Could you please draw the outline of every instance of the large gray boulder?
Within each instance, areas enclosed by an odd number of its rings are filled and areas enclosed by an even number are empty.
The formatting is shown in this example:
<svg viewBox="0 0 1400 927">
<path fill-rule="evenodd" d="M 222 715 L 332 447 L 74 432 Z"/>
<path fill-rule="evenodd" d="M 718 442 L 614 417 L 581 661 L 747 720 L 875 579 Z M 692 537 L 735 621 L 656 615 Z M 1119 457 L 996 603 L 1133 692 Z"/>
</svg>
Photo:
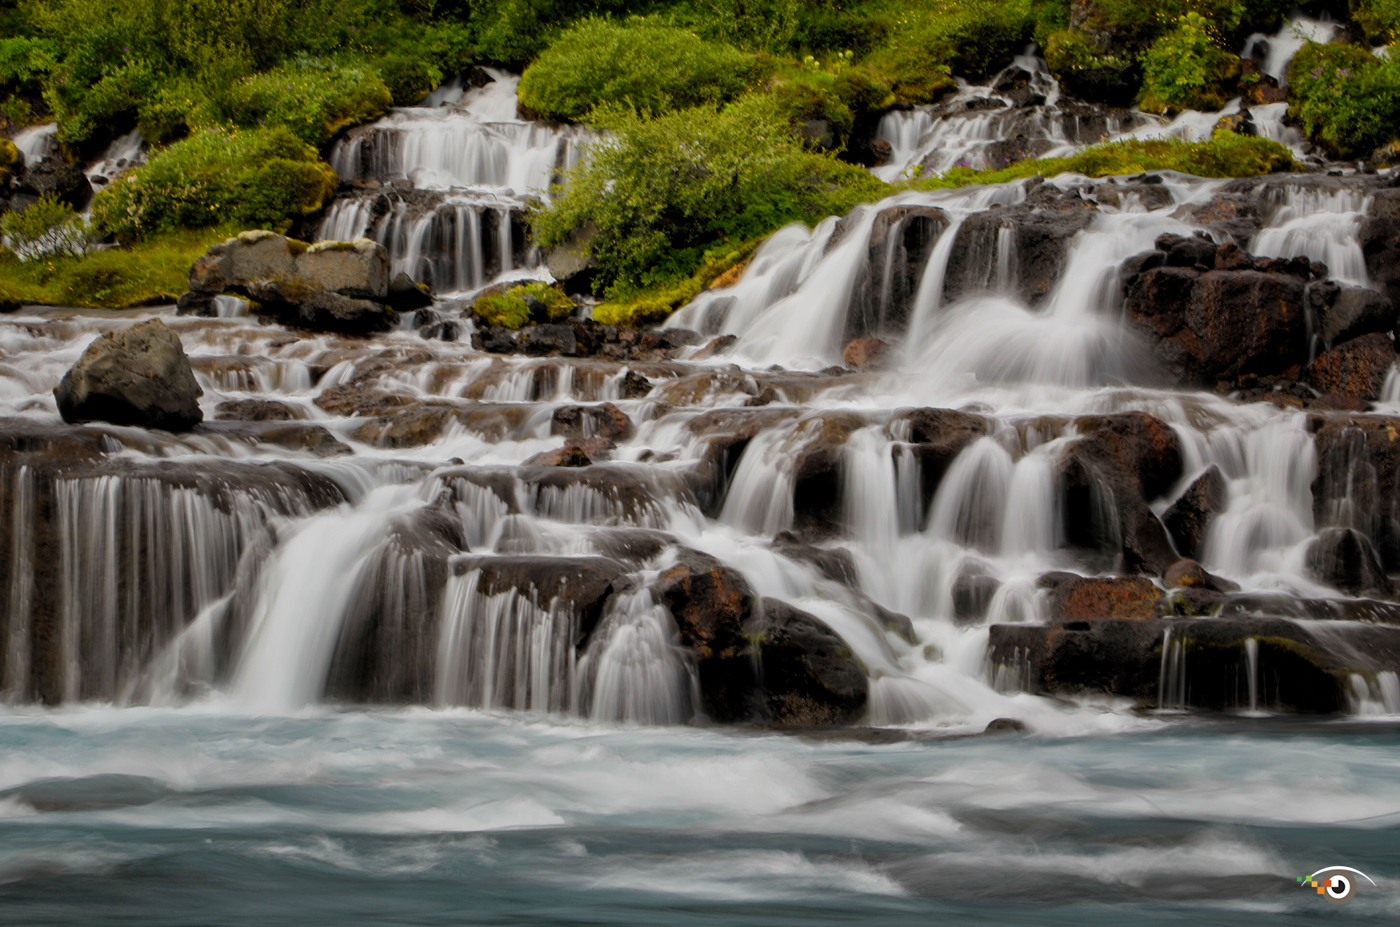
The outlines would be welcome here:
<svg viewBox="0 0 1400 927">
<path fill-rule="evenodd" d="M 190 293 L 181 298 L 181 311 L 201 312 L 216 294 L 232 293 L 254 300 L 254 311 L 293 327 L 350 334 L 362 334 L 390 330 L 396 321 L 390 290 L 390 264 L 385 247 L 365 238 L 351 242 L 325 241 L 310 245 L 266 230 L 248 231 L 212 247 L 192 265 L 189 277 Z"/>
<path fill-rule="evenodd" d="M 177 431 L 186 430 L 201 422 L 204 415 L 197 402 L 202 393 L 178 338 L 157 318 L 126 329 L 108 332 L 94 340 L 54 391 L 62 419 L 69 423 L 97 421 Z"/>
</svg>

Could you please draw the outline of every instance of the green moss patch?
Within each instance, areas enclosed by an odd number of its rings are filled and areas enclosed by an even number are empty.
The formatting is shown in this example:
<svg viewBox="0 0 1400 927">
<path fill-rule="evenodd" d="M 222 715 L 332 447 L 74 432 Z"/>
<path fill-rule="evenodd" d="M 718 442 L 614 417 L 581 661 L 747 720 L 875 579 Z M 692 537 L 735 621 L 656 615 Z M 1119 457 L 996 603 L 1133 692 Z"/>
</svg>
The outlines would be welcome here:
<svg viewBox="0 0 1400 927">
<path fill-rule="evenodd" d="M 542 282 L 536 282 L 480 296 L 471 307 L 472 313 L 486 323 L 515 330 L 532 321 L 543 321 L 536 317 L 535 306 L 542 306 L 545 319 L 555 321 L 566 318 L 574 312 L 575 305 L 563 291 Z"/>
</svg>

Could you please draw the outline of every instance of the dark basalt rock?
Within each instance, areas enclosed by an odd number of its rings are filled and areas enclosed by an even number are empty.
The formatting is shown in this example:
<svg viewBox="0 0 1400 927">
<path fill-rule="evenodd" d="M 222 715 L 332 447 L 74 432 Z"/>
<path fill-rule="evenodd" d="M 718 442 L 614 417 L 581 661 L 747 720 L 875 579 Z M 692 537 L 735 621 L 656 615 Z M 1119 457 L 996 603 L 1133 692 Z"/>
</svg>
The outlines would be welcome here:
<svg viewBox="0 0 1400 927">
<path fill-rule="evenodd" d="M 759 679 L 758 707 L 766 720 L 783 726 L 849 724 L 863 716 L 868 699 L 868 679 L 848 646 L 830 627 L 816 617 L 777 600 L 766 598 L 759 600 L 754 614 L 743 629 L 751 642 Z"/>
<path fill-rule="evenodd" d="M 244 400 L 228 400 L 220 403 L 215 409 L 215 419 L 219 421 L 247 421 L 251 422 L 290 421 L 304 419 L 306 414 L 300 409 L 276 400 L 246 399 Z"/>
<path fill-rule="evenodd" d="M 1394 342 L 1390 334 L 1372 333 L 1357 337 L 1319 355 L 1305 370 L 1305 379 L 1318 392 L 1367 400 L 1379 399 L 1388 375 L 1395 365 L 1397 358 Z"/>
<path fill-rule="evenodd" d="M 1398 324 L 1396 307 L 1385 295 L 1368 288 L 1348 286 L 1334 286 L 1336 293 L 1324 302 L 1319 338 L 1324 345 L 1335 346 L 1369 333 L 1392 333 Z"/>
<path fill-rule="evenodd" d="M 611 558 L 595 556 L 528 556 L 499 556 L 467 557 L 455 559 L 452 566 L 458 576 L 472 570 L 480 571 L 476 590 L 486 597 L 513 590 L 541 604 L 556 601 L 562 609 L 576 616 L 574 646 L 581 652 L 601 620 L 608 600 L 620 587 L 629 571 L 625 565 Z"/>
<path fill-rule="evenodd" d="M 1102 578 L 1089 578 L 1076 576 L 1057 582 L 1050 593 L 1049 612 L 1051 621 L 1077 623 L 1106 620 L 1125 621 L 1141 621 L 1161 617 L 1165 609 L 1162 590 L 1146 578 L 1129 576 Z"/>
<path fill-rule="evenodd" d="M 389 307 L 401 314 L 430 307 L 434 301 L 431 290 L 414 282 L 406 273 L 400 272 L 390 280 L 385 301 Z"/>
<path fill-rule="evenodd" d="M 1400 668 L 1400 628 L 1353 625 L 1314 630 L 1282 618 L 1259 616 L 1218 617 L 1201 619 L 1157 618 L 1055 622 L 1044 626 L 993 625 L 989 641 L 989 660 L 1002 686 L 1049 694 L 1101 693 L 1131 698 L 1148 707 L 1186 707 L 1210 710 L 1235 710 L 1251 704 L 1246 642 L 1253 640 L 1257 652 L 1255 702 L 1263 709 L 1332 714 L 1344 708 L 1352 674 L 1371 675 Z M 1171 651 L 1164 662 L 1164 637 L 1169 631 Z"/>
<path fill-rule="evenodd" d="M 553 412 L 550 431 L 551 435 L 577 439 L 603 437 L 623 442 L 633 433 L 630 419 L 612 403 L 606 402 L 596 406 L 586 406 L 576 405 L 559 407 Z"/>
<path fill-rule="evenodd" d="M 1369 539 L 1352 528 L 1330 528 L 1322 531 L 1308 548 L 1307 561 L 1309 572 L 1319 581 L 1352 595 L 1388 598 L 1395 596 L 1395 589 L 1378 560 Z"/>
<path fill-rule="evenodd" d="M 351 298 L 332 291 L 312 291 L 294 300 L 291 294 L 280 288 L 271 288 L 255 283 L 247 288 L 256 305 L 258 314 L 271 317 L 285 326 L 313 331 L 334 332 L 351 335 L 365 335 L 389 331 L 397 324 L 397 316 L 393 309 L 382 303 L 366 299 Z"/>
<path fill-rule="evenodd" d="M 1192 558 L 1199 556 L 1211 519 L 1225 509 L 1228 499 L 1226 481 L 1218 467 L 1213 465 L 1195 479 L 1183 494 L 1165 513 L 1163 522 L 1178 550 L 1184 556 Z"/>
<path fill-rule="evenodd" d="M 1060 460 L 1059 471 L 1064 489 L 1064 525 L 1067 539 L 1097 566 L 1112 567 L 1121 559 L 1122 570 L 1159 575 L 1177 559 L 1164 527 L 1147 504 L 1171 487 L 1181 475 L 1181 455 L 1173 429 L 1140 411 L 1106 416 L 1086 416 L 1075 421 L 1081 439 L 1070 446 Z"/>
<path fill-rule="evenodd" d="M 1122 267 L 1129 320 L 1149 342 L 1169 375 L 1181 385 L 1208 386 L 1246 374 L 1275 375 L 1307 363 L 1308 329 L 1305 287 L 1313 278 L 1325 275 L 1325 267 L 1298 258 L 1287 261 L 1252 257 L 1231 244 L 1217 247 L 1203 238 L 1165 235 L 1158 239 L 1156 251 L 1132 257 Z"/>
<path fill-rule="evenodd" d="M 935 207 L 904 205 L 886 208 L 876 215 L 871 228 L 866 263 L 853 288 L 846 326 L 845 340 L 883 335 L 889 337 L 901 335 L 907 328 L 914 300 L 929 254 L 949 221 L 944 211 Z M 854 219 L 846 217 L 833 233 L 829 247 L 839 246 Z"/>
<path fill-rule="evenodd" d="M 1377 284 L 1394 305 L 1400 305 L 1400 189 L 1387 188 L 1373 191 L 1369 213 L 1363 222 L 1358 236 L 1370 278 Z"/>
<path fill-rule="evenodd" d="M 1196 560 L 1184 559 L 1173 564 L 1163 575 L 1163 585 L 1169 589 L 1203 590 L 1222 594 L 1238 592 L 1240 588 L 1238 584 L 1207 572 Z"/>
<path fill-rule="evenodd" d="M 970 216 L 960 226 L 950 254 L 943 297 L 949 303 L 971 293 L 992 288 L 998 264 L 997 251 L 1002 228 L 1010 228 L 1014 257 L 1015 289 L 1028 304 L 1036 306 L 1046 298 L 1058 281 L 1065 265 L 1070 239 L 1089 225 L 1097 213 L 1096 205 L 1084 199 L 1075 191 L 1062 192 L 1047 184 L 1039 184 L 1028 195 L 1027 202 L 1016 206 L 993 209 Z"/>
<path fill-rule="evenodd" d="M 922 510 L 927 511 L 938 486 L 957 455 L 969 444 L 988 433 L 988 422 L 983 417 L 952 410 L 923 408 L 897 410 L 890 417 L 886 430 L 892 440 L 909 442 L 911 452 L 919 463 Z"/>
<path fill-rule="evenodd" d="M 1354 528 L 1370 540 L 1388 571 L 1400 571 L 1400 418 L 1380 415 L 1313 414 L 1307 420 L 1318 454 L 1317 475 L 1311 485 L 1314 519 L 1317 526 Z"/>
<path fill-rule="evenodd" d="M 56 157 L 47 157 L 28 166 L 18 178 L 18 192 L 36 197 L 52 195 L 79 211 L 86 208 L 93 196 L 92 187 L 80 164 L 69 164 Z"/>
<path fill-rule="evenodd" d="M 991 601 L 1001 586 L 1001 581 L 995 577 L 987 574 L 980 564 L 962 571 L 955 580 L 952 588 L 953 616 L 956 625 L 970 625 L 980 623 L 986 618 Z"/>
<path fill-rule="evenodd" d="M 202 393 L 178 338 L 157 318 L 134 326 L 105 333 L 92 342 L 54 391 L 61 416 L 69 423 L 100 421 L 176 431 L 187 430 L 202 421 L 203 414 L 197 402 Z"/>
</svg>

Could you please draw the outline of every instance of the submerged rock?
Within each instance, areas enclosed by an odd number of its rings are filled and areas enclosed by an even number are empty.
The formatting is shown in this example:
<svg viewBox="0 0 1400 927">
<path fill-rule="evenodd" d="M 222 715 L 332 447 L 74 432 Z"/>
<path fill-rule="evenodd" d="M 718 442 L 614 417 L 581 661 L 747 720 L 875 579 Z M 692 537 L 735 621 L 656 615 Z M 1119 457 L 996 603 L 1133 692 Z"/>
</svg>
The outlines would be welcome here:
<svg viewBox="0 0 1400 927">
<path fill-rule="evenodd" d="M 1225 479 L 1218 466 L 1212 465 L 1200 476 L 1196 478 L 1166 512 L 1162 520 L 1178 550 L 1184 557 L 1193 558 L 1198 556 L 1212 518 L 1224 510 L 1228 499 L 1228 492 Z"/>
<path fill-rule="evenodd" d="M 1395 594 L 1395 588 L 1385 573 L 1368 539 L 1354 528 L 1331 528 L 1321 531 L 1307 549 L 1307 564 L 1309 572 L 1319 581 L 1352 595 L 1388 598 Z"/>
<path fill-rule="evenodd" d="M 204 394 L 196 381 L 179 339 L 157 318 L 134 326 L 105 333 L 92 342 L 54 391 L 62 419 L 70 423 L 97 421 L 177 431 L 187 430 L 204 419 L 197 400 Z"/>
</svg>

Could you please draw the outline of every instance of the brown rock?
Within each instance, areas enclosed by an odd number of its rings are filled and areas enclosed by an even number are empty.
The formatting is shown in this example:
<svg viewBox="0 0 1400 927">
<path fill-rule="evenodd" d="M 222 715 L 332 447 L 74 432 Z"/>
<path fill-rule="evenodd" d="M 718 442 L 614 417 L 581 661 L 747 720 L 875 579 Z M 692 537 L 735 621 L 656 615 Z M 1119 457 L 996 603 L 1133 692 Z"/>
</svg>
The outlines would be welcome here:
<svg viewBox="0 0 1400 927">
<path fill-rule="evenodd" d="M 91 343 L 54 391 L 60 414 L 67 423 L 98 421 L 175 431 L 188 430 L 204 418 L 197 399 L 203 395 L 178 337 L 157 318 L 123 329 L 106 332 Z"/>
<path fill-rule="evenodd" d="M 1162 591 L 1149 580 L 1143 577 L 1124 576 L 1107 578 L 1079 578 L 1060 583 L 1051 593 L 1050 604 L 1051 620 L 1057 622 L 1089 622 L 1105 620 L 1142 621 L 1161 617 L 1164 611 Z"/>
<path fill-rule="evenodd" d="M 1388 334 L 1372 333 L 1355 338 L 1318 356 L 1307 368 L 1305 376 L 1311 386 L 1321 392 L 1361 399 L 1379 400 L 1386 378 L 1395 365 L 1396 357 L 1395 344 Z"/>
<path fill-rule="evenodd" d="M 851 341 L 843 350 L 843 364 L 848 368 L 856 370 L 877 369 L 886 366 L 890 359 L 891 347 L 887 342 L 875 337 L 862 337 Z"/>
<path fill-rule="evenodd" d="M 1166 512 L 1163 521 L 1179 552 L 1188 558 L 1199 555 L 1211 519 L 1226 507 L 1228 491 L 1225 478 L 1217 466 L 1212 465 L 1208 470 L 1195 480 L 1182 495 Z"/>
</svg>

